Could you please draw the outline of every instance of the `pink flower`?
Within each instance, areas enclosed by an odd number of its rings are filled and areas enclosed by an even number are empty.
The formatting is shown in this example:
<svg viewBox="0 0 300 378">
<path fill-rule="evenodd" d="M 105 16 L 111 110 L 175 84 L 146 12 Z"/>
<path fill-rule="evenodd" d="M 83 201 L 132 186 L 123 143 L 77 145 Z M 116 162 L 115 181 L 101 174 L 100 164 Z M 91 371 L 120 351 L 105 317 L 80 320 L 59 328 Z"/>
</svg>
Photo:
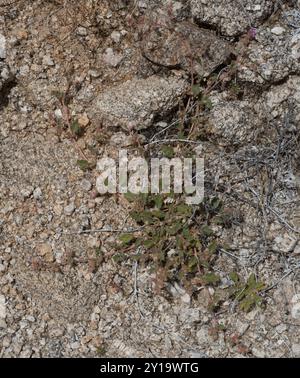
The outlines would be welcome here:
<svg viewBox="0 0 300 378">
<path fill-rule="evenodd" d="M 248 32 L 248 34 L 251 39 L 255 39 L 255 38 L 257 34 L 257 29 L 253 27 L 252 26 Z"/>
</svg>

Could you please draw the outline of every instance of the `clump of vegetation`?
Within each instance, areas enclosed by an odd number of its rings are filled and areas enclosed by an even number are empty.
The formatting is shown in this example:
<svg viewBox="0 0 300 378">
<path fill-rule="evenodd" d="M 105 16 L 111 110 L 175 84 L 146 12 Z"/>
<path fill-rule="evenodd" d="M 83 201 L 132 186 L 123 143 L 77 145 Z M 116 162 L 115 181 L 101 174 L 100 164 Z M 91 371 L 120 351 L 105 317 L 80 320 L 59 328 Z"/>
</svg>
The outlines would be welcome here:
<svg viewBox="0 0 300 378">
<path fill-rule="evenodd" d="M 153 271 L 157 272 L 157 289 L 161 290 L 165 281 L 179 281 L 188 288 L 196 281 L 205 284 L 216 284 L 220 279 L 213 271 L 213 264 L 218 248 L 218 239 L 211 227 L 216 222 L 217 216 L 223 210 L 221 201 L 217 198 L 206 199 L 202 204 L 192 207 L 184 203 L 181 197 L 174 194 L 164 195 L 139 194 L 141 195 L 126 194 L 128 201 L 133 204 L 133 209 L 130 213 L 133 220 L 142 227 L 142 235 L 128 234 L 121 234 L 118 252 L 115 256 L 115 260 L 120 261 L 129 257 L 137 259 L 143 263 L 151 264 Z"/>
</svg>

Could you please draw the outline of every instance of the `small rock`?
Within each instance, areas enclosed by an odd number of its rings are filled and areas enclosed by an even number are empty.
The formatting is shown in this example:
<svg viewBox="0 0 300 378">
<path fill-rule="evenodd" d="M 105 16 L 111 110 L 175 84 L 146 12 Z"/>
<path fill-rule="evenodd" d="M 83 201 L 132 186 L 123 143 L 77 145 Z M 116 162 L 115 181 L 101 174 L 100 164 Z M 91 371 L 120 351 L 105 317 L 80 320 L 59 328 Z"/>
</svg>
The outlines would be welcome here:
<svg viewBox="0 0 300 378">
<path fill-rule="evenodd" d="M 238 319 L 237 318 L 236 324 L 236 328 L 240 336 L 244 335 L 245 333 L 248 329 L 250 325 L 248 324 L 250 323 L 244 323 Z"/>
<path fill-rule="evenodd" d="M 5 59 L 6 57 L 6 39 L 1 33 L 0 35 L 0 59 Z"/>
<path fill-rule="evenodd" d="M 291 302 L 292 304 L 296 304 L 296 303 L 300 302 L 300 294 L 296 293 L 298 294 L 296 294 L 292 297 Z"/>
<path fill-rule="evenodd" d="M 294 357 L 299 358 L 300 356 L 300 344 L 293 344 L 292 347 L 292 351 L 294 355 Z"/>
<path fill-rule="evenodd" d="M 55 65 L 54 61 L 52 59 L 49 55 L 45 55 L 43 58 L 43 65 L 50 66 L 50 67 Z"/>
<path fill-rule="evenodd" d="M 5 329 L 7 326 L 6 322 L 5 321 L 5 320 L 0 318 L 0 329 Z"/>
<path fill-rule="evenodd" d="M 265 352 L 262 350 L 257 348 L 253 348 L 252 351 L 252 353 L 255 357 L 260 358 L 265 358 Z"/>
<path fill-rule="evenodd" d="M 129 80 L 119 85 L 114 86 L 103 92 L 95 100 L 91 113 L 93 112 L 95 119 L 101 118 L 105 126 L 120 126 L 130 130 L 135 129 L 142 129 L 151 126 L 155 120 L 155 116 L 159 114 L 160 118 L 178 105 L 178 100 L 187 89 L 187 85 L 186 81 L 175 77 L 162 78 L 158 76 L 154 75 L 146 79 L 137 79 Z"/>
<path fill-rule="evenodd" d="M 117 31 L 113 31 L 111 35 L 111 39 L 115 42 L 117 43 L 120 42 L 121 37 L 121 33 Z"/>
<path fill-rule="evenodd" d="M 185 290 L 176 282 L 173 284 L 168 284 L 167 288 L 171 295 L 176 298 L 183 296 L 186 294 Z"/>
<path fill-rule="evenodd" d="M 98 78 L 102 75 L 101 74 L 98 70 L 94 69 L 92 69 L 88 71 L 88 74 L 93 78 Z"/>
<path fill-rule="evenodd" d="M 182 308 L 181 312 L 180 310 L 179 318 L 181 322 L 189 324 L 197 323 L 201 321 L 201 313 L 199 309 L 195 308 Z"/>
<path fill-rule="evenodd" d="M 206 358 L 206 355 L 204 353 L 192 350 L 188 352 L 190 358 Z"/>
<path fill-rule="evenodd" d="M 6 300 L 4 296 L 2 295 L 0 295 L 0 319 L 5 319 L 6 315 Z"/>
<path fill-rule="evenodd" d="M 78 117 L 78 122 L 80 126 L 85 127 L 89 124 L 90 121 L 86 113 L 83 114 Z"/>
<path fill-rule="evenodd" d="M 292 299 L 292 303 L 293 305 L 291 311 L 291 315 L 293 319 L 299 320 L 300 318 L 300 295 L 298 294 L 296 294 Z"/>
<path fill-rule="evenodd" d="M 72 215 L 76 208 L 74 203 L 71 203 L 64 208 L 64 212 L 67 216 L 71 216 Z"/>
<path fill-rule="evenodd" d="M 110 140 L 110 144 L 114 146 L 121 147 L 130 146 L 132 143 L 132 137 L 129 135 L 124 134 L 126 133 L 121 132 L 117 132 L 112 135 Z"/>
<path fill-rule="evenodd" d="M 63 116 L 62 113 L 61 109 L 56 109 L 54 112 L 55 118 L 58 120 L 62 119 Z"/>
<path fill-rule="evenodd" d="M 81 182 L 81 188 L 85 191 L 87 192 L 91 190 L 92 186 L 91 182 L 86 179 L 83 179 Z"/>
<path fill-rule="evenodd" d="M 84 27 L 78 27 L 77 30 L 77 34 L 81 36 L 87 36 L 88 33 L 86 28 Z"/>
<path fill-rule="evenodd" d="M 107 48 L 105 52 L 105 54 L 103 54 L 103 59 L 106 64 L 112 66 L 112 67 L 116 67 L 119 65 L 123 58 L 123 55 L 119 54 L 114 52 L 112 48 Z"/>
<path fill-rule="evenodd" d="M 286 30 L 282 27 L 278 27 L 280 26 L 276 27 L 275 27 L 271 29 L 271 32 L 276 35 L 278 36 L 283 34 L 285 31 Z"/>
<path fill-rule="evenodd" d="M 25 198 L 29 198 L 32 194 L 34 189 L 33 187 L 30 187 L 22 189 L 20 193 L 21 193 L 21 195 L 25 200 Z"/>
<path fill-rule="evenodd" d="M 38 254 L 42 257 L 43 257 L 45 261 L 50 263 L 54 261 L 54 257 L 53 255 L 52 248 L 49 244 L 45 243 L 44 243 L 38 246 Z"/>
<path fill-rule="evenodd" d="M 40 188 L 38 187 L 33 191 L 33 195 L 34 199 L 38 200 L 41 199 L 42 195 L 42 192 Z"/>
<path fill-rule="evenodd" d="M 57 329 L 51 329 L 49 332 L 49 336 L 52 337 L 62 337 L 64 334 L 64 330 L 59 328 L 55 328 Z"/>
<path fill-rule="evenodd" d="M 191 298 L 189 294 L 187 293 L 186 293 L 181 297 L 181 301 L 186 304 L 189 305 L 190 305 L 191 301 Z"/>
</svg>

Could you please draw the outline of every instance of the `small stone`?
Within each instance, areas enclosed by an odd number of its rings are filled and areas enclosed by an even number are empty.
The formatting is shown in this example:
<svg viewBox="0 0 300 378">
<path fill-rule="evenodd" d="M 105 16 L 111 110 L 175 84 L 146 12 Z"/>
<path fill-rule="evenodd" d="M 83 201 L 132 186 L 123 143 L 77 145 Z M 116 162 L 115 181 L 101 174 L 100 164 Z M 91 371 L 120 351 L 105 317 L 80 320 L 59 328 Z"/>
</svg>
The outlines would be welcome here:
<svg viewBox="0 0 300 378">
<path fill-rule="evenodd" d="M 2 295 L 0 295 L 0 319 L 5 319 L 6 315 L 6 300 L 4 296 Z"/>
<path fill-rule="evenodd" d="M 87 36 L 88 33 L 86 28 L 84 27 L 78 27 L 77 30 L 77 34 L 81 36 Z"/>
<path fill-rule="evenodd" d="M 56 109 L 54 112 L 55 118 L 58 120 L 62 119 L 63 116 L 62 113 L 61 109 Z"/>
<path fill-rule="evenodd" d="M 85 127 L 89 124 L 90 121 L 86 113 L 83 114 L 78 117 L 78 122 L 80 126 Z"/>
<path fill-rule="evenodd" d="M 114 52 L 112 48 L 107 48 L 105 52 L 105 54 L 103 54 L 103 59 L 106 64 L 112 66 L 112 67 L 116 67 L 119 65 L 123 58 L 123 55 L 119 54 Z"/>
<path fill-rule="evenodd" d="M 6 39 L 1 33 L 0 35 L 0 59 L 5 59 L 6 57 Z"/>
<path fill-rule="evenodd" d="M 95 78 L 99 78 L 101 75 L 101 74 L 98 70 L 94 69 L 92 69 L 88 71 L 88 73 L 91 77 Z"/>
<path fill-rule="evenodd" d="M 299 301 L 299 294 L 296 294 L 292 299 L 292 303 L 294 303 L 293 307 L 292 305 L 291 314 L 292 318 L 298 320 L 300 319 L 300 301 L 297 302 L 298 299 Z"/>
<path fill-rule="evenodd" d="M 32 194 L 34 189 L 32 188 L 34 187 L 30 187 L 22 189 L 20 193 L 21 193 L 21 195 L 25 200 L 25 198 L 29 198 Z"/>
<path fill-rule="evenodd" d="M 17 30 L 15 34 L 17 39 L 20 40 L 27 39 L 28 37 L 28 33 L 27 31 L 23 29 L 18 29 L 20 30 Z"/>
<path fill-rule="evenodd" d="M 117 31 L 113 31 L 111 35 L 111 39 L 115 42 L 117 43 L 120 42 L 121 37 L 121 33 Z"/>
<path fill-rule="evenodd" d="M 204 358 L 206 357 L 204 353 L 192 350 L 188 352 L 190 358 Z"/>
<path fill-rule="evenodd" d="M 236 328 L 240 336 L 244 335 L 245 333 L 248 329 L 250 325 L 248 324 L 250 323 L 244 323 L 238 319 L 237 318 L 236 324 Z"/>
<path fill-rule="evenodd" d="M 85 191 L 87 192 L 91 190 L 92 186 L 91 182 L 86 179 L 83 179 L 81 182 L 81 188 Z"/>
<path fill-rule="evenodd" d="M 51 329 L 49 332 L 49 336 L 52 337 L 62 337 L 64 334 L 64 330 L 59 328 L 55 328 L 57 329 Z"/>
<path fill-rule="evenodd" d="M 43 65 L 50 66 L 50 67 L 55 65 L 54 61 L 52 59 L 49 55 L 45 55 L 43 58 Z"/>
<path fill-rule="evenodd" d="M 50 263 L 54 261 L 54 257 L 53 255 L 52 248 L 49 244 L 45 243 L 44 243 L 38 246 L 38 254 L 42 257 L 43 257 L 45 261 Z"/>
<path fill-rule="evenodd" d="M 39 200 L 40 200 L 42 196 L 42 192 L 40 188 L 38 187 L 33 191 L 33 195 L 34 199 Z"/>
<path fill-rule="evenodd" d="M 285 31 L 286 30 L 282 27 L 278 27 L 280 26 L 276 27 L 275 27 L 271 29 L 271 32 L 276 35 L 278 36 L 283 34 Z"/>
<path fill-rule="evenodd" d="M 5 321 L 5 320 L 0 318 L 0 329 L 5 329 L 7 326 L 6 322 Z"/>
<path fill-rule="evenodd" d="M 262 350 L 257 348 L 253 348 L 252 351 L 252 353 L 255 357 L 260 358 L 265 358 L 265 352 Z"/>
<path fill-rule="evenodd" d="M 191 298 L 189 294 L 187 293 L 186 293 L 181 297 L 181 301 L 186 304 L 189 305 L 190 305 L 191 301 Z"/>
<path fill-rule="evenodd" d="M 72 215 L 76 208 L 74 203 L 71 203 L 64 208 L 64 212 L 67 216 L 71 216 Z"/>
<path fill-rule="evenodd" d="M 294 355 L 294 357 L 299 358 L 300 356 L 300 344 L 293 344 L 292 347 L 292 351 Z"/>
<path fill-rule="evenodd" d="M 296 304 L 296 303 L 300 302 L 300 294 L 298 293 L 296 294 L 292 297 L 291 302 L 292 304 Z"/>
</svg>

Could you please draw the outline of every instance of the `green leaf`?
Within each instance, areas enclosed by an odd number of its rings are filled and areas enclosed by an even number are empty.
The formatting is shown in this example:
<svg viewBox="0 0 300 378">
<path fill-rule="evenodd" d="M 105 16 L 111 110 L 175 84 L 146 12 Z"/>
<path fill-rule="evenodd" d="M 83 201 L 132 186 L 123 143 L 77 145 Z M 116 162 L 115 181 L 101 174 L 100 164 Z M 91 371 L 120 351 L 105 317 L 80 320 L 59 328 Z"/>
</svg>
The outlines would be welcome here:
<svg viewBox="0 0 300 378">
<path fill-rule="evenodd" d="M 211 242 L 208 246 L 208 249 L 209 253 L 214 254 L 216 253 L 218 246 L 217 242 L 215 241 Z"/>
<path fill-rule="evenodd" d="M 192 87 L 192 92 L 195 97 L 198 97 L 199 96 L 201 92 L 201 88 L 199 84 L 194 84 Z"/>
<path fill-rule="evenodd" d="M 220 283 L 220 277 L 214 273 L 208 273 L 206 274 L 202 277 L 205 284 L 211 284 L 213 285 L 218 283 L 219 281 Z"/>
<path fill-rule="evenodd" d="M 240 279 L 239 275 L 235 272 L 231 272 L 229 275 L 230 280 L 234 282 L 236 285 L 240 280 Z"/>
<path fill-rule="evenodd" d="M 222 204 L 221 200 L 216 197 L 214 197 L 211 201 L 211 205 L 212 209 L 216 211 L 217 210 L 219 210 L 222 205 Z"/>
<path fill-rule="evenodd" d="M 133 202 L 137 201 L 138 198 L 137 195 L 134 194 L 130 192 L 128 192 L 124 194 L 124 196 L 128 202 L 132 203 Z"/>
<path fill-rule="evenodd" d="M 157 243 L 158 242 L 157 238 L 155 238 L 151 239 L 145 240 L 143 244 L 146 249 L 149 249 L 155 246 Z"/>
<path fill-rule="evenodd" d="M 161 220 L 163 220 L 165 217 L 165 213 L 163 211 L 159 210 L 152 210 L 151 212 L 152 216 Z"/>
<path fill-rule="evenodd" d="M 209 227 L 206 225 L 201 228 L 201 232 L 204 236 L 208 237 L 213 235 L 213 230 Z"/>
<path fill-rule="evenodd" d="M 77 164 L 76 162 L 77 166 L 83 171 L 86 171 L 91 169 L 91 164 L 86 160 L 77 160 Z"/>
<path fill-rule="evenodd" d="M 78 136 L 82 136 L 84 131 L 84 130 L 79 124 L 78 120 L 73 120 L 71 124 L 71 130 L 74 135 Z"/>
<path fill-rule="evenodd" d="M 169 146 L 163 146 L 162 148 L 162 152 L 165 157 L 169 158 L 173 158 L 175 153 L 174 154 L 174 150 L 173 147 Z"/>
<path fill-rule="evenodd" d="M 156 195 L 155 197 L 154 195 L 154 200 L 155 206 L 159 209 L 161 209 L 163 205 L 163 201 L 164 203 L 162 196 L 158 195 Z"/>
<path fill-rule="evenodd" d="M 181 204 L 176 207 L 176 212 L 181 215 L 186 216 L 191 216 L 192 214 L 192 209 L 189 205 L 185 204 Z"/>
<path fill-rule="evenodd" d="M 205 96 L 204 95 L 201 99 L 201 103 L 205 106 L 206 109 L 211 110 L 213 106 L 212 103 L 212 102 L 209 97 Z"/>
<path fill-rule="evenodd" d="M 168 234 L 171 236 L 173 236 L 177 234 L 178 232 L 182 227 L 183 226 L 181 222 L 179 221 L 169 227 L 167 230 Z"/>
<path fill-rule="evenodd" d="M 122 253 L 118 253 L 118 254 L 113 255 L 112 259 L 117 263 L 121 263 L 127 259 L 127 256 L 126 255 Z"/>
<path fill-rule="evenodd" d="M 129 234 L 124 234 L 120 236 L 119 239 L 123 244 L 124 245 L 129 245 L 137 239 L 133 236 L 135 235 Z"/>
</svg>

